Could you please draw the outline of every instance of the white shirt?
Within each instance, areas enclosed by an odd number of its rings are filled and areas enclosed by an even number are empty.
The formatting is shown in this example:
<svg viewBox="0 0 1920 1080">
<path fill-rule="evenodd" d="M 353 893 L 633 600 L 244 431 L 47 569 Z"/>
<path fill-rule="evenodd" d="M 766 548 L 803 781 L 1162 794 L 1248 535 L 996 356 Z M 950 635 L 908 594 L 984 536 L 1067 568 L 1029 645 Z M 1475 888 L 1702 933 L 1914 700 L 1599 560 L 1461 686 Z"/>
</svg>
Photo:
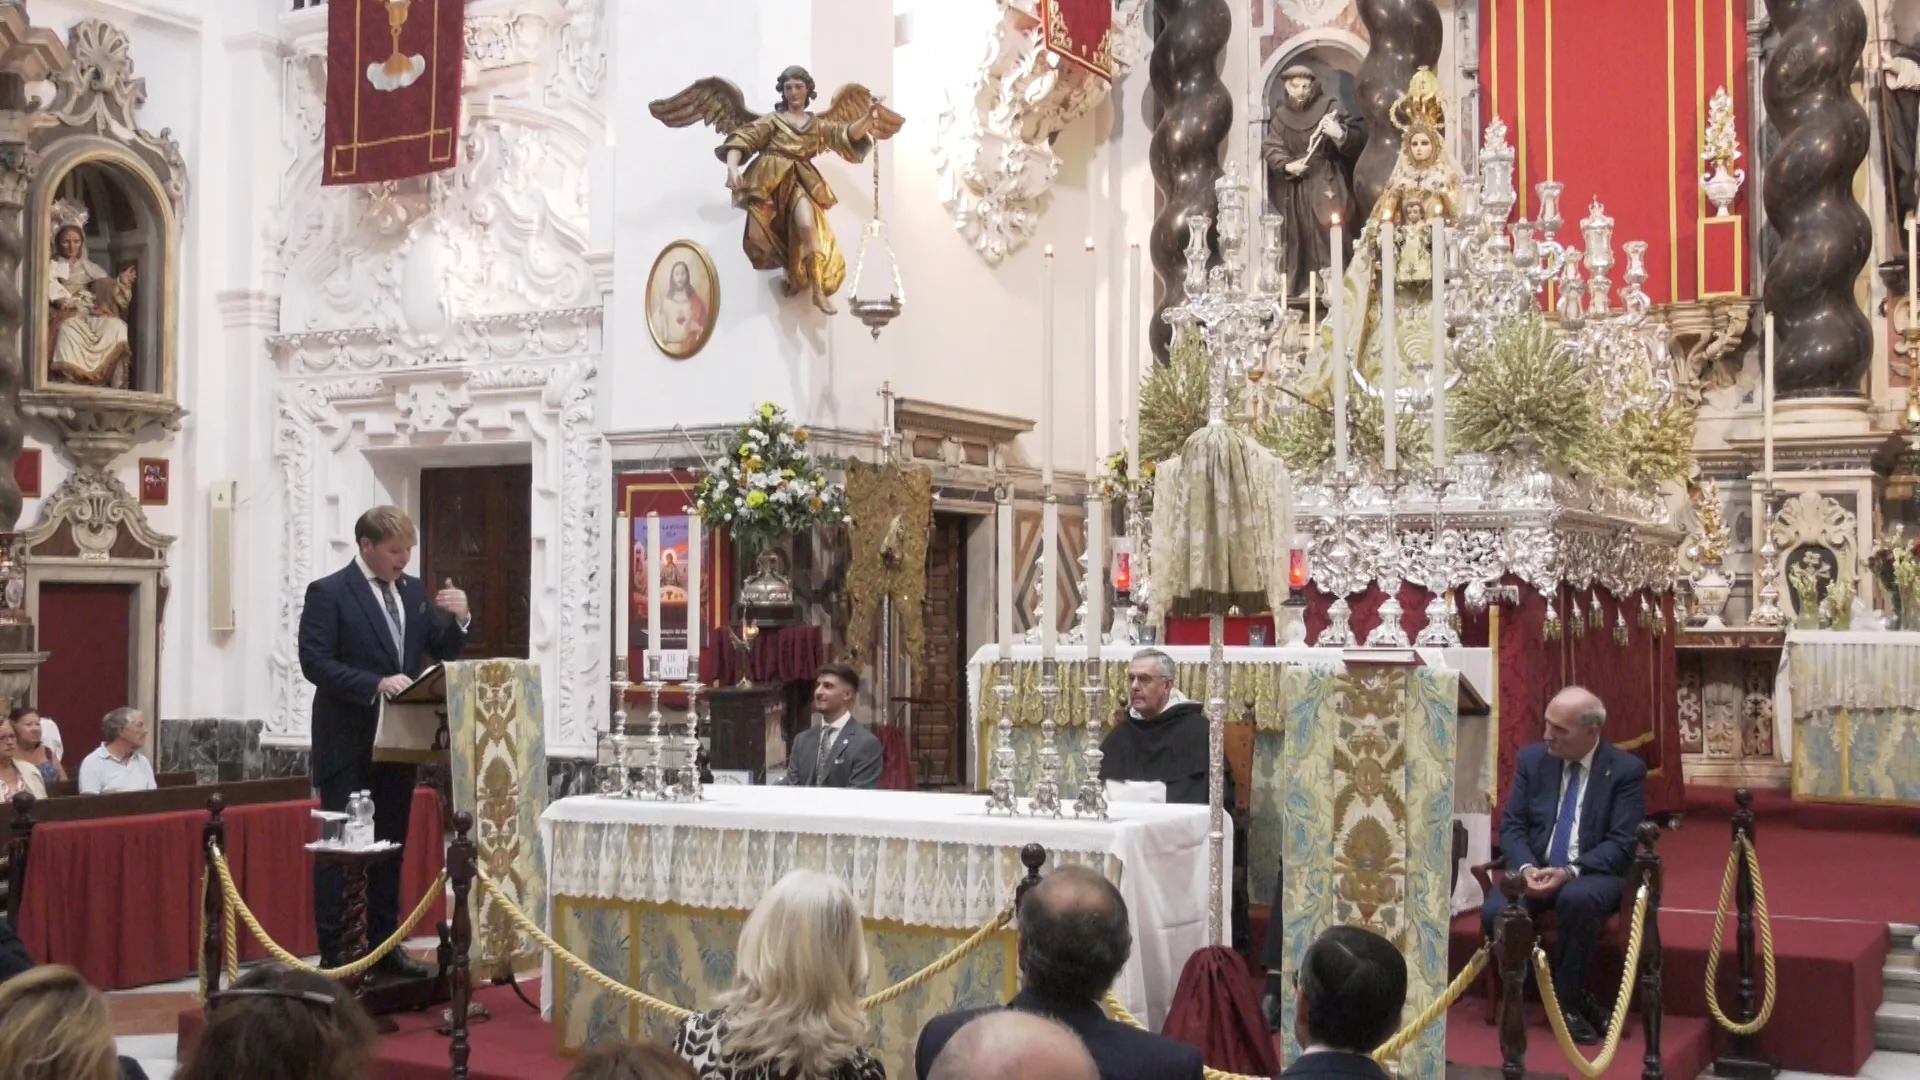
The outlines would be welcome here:
<svg viewBox="0 0 1920 1080">
<path fill-rule="evenodd" d="M 59 760 L 63 758 L 64 745 L 61 733 L 56 723 L 50 718 L 41 716 L 42 743 L 48 750 L 52 760 Z"/>
<path fill-rule="evenodd" d="M 823 754 L 832 747 L 850 720 L 851 713 L 847 710 L 824 726 L 820 751 Z"/>
<path fill-rule="evenodd" d="M 405 606 L 401 599 L 398 583 L 388 583 L 374 574 L 361 557 L 356 554 L 355 561 L 366 580 L 367 586 L 373 593 L 377 610 L 384 614 L 388 611 L 386 597 L 390 595 L 393 600 L 393 609 L 398 619 L 395 629 L 398 639 L 397 650 L 403 651 L 406 631 L 406 617 Z"/>
<path fill-rule="evenodd" d="M 78 789 L 81 794 L 93 794 L 153 790 L 156 786 L 155 776 L 150 760 L 138 750 L 130 754 L 124 763 L 115 758 L 104 743 L 82 761 L 78 778 Z"/>
</svg>

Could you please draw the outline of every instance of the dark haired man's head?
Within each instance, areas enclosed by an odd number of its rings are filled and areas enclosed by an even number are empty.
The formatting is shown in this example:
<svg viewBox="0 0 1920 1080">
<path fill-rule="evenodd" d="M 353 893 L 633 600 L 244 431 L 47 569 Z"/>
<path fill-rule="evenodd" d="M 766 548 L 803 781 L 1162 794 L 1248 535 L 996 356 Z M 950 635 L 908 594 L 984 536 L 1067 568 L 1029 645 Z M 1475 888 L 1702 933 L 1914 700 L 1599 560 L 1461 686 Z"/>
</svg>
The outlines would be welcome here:
<svg viewBox="0 0 1920 1080">
<path fill-rule="evenodd" d="M 1082 866 L 1063 866 L 1050 873 L 1022 899 L 1018 913 L 1020 965 L 1026 988 L 1043 997 L 1069 1001 L 1097 1001 L 1106 993 L 1129 958 L 1132 942 L 1126 905 L 1117 888 L 1105 877 Z"/>
<path fill-rule="evenodd" d="M 842 713 L 851 710 L 857 695 L 860 682 L 859 673 L 848 665 L 832 663 L 817 668 L 814 698 L 815 709 L 830 723 Z"/>
<path fill-rule="evenodd" d="M 1299 973 L 1296 1024 L 1296 1038 L 1303 1047 L 1316 1045 L 1350 1053 L 1369 1054 L 1398 1031 L 1406 997 L 1408 979 L 1406 963 L 1398 950 L 1383 937 L 1359 927 L 1337 926 L 1325 931 L 1308 950 Z"/>
</svg>

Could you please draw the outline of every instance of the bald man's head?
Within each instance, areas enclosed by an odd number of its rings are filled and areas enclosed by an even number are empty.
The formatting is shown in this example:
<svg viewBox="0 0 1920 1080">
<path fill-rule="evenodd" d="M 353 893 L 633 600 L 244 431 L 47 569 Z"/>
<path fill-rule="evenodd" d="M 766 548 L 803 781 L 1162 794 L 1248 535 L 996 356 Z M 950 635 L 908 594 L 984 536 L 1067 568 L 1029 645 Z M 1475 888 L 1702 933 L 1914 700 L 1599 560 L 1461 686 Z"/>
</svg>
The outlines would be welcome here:
<svg viewBox="0 0 1920 1080">
<path fill-rule="evenodd" d="M 1605 707 L 1597 695 L 1581 686 L 1568 686 L 1555 695 L 1546 707 L 1544 737 L 1550 753 L 1563 761 L 1579 761 L 1592 751 L 1600 738 L 1606 716 Z"/>
<path fill-rule="evenodd" d="M 1129 957 L 1132 941 L 1125 902 L 1114 885 L 1098 872 L 1071 864 L 1053 870 L 1022 899 L 1018 913 L 1020 963 L 1026 989 L 1046 1000 L 1073 1003 L 1097 1002 L 1111 986 Z"/>
<path fill-rule="evenodd" d="M 1043 1016 L 1012 1009 L 990 1011 L 960 1027 L 937 1057 L 928 1073 L 928 1080 L 1099 1080 L 1098 1069 L 1080 1039 L 1067 1027 Z"/>
</svg>

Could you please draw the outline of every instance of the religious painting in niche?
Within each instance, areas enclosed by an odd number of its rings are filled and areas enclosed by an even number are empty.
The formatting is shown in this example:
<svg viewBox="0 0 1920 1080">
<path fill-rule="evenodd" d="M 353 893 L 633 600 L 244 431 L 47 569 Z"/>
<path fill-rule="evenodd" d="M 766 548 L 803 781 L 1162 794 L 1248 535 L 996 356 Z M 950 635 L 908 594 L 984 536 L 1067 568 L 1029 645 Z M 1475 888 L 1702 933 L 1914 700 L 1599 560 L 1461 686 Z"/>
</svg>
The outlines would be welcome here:
<svg viewBox="0 0 1920 1080">
<path fill-rule="evenodd" d="M 129 177 L 107 162 L 84 162 L 72 168 L 58 181 L 46 224 L 49 246 L 43 293 L 45 299 L 45 382 L 118 390 L 158 391 L 160 316 L 159 292 L 151 279 L 165 272 L 160 218 Z"/>
<path fill-rule="evenodd" d="M 141 505 L 166 505 L 169 498 L 169 462 L 165 459 L 143 458 L 139 460 L 139 492 Z"/>
<path fill-rule="evenodd" d="M 684 472 L 616 473 L 615 484 L 617 512 L 629 513 L 632 533 L 623 546 L 630 559 L 630 594 L 622 600 L 629 605 L 630 640 L 624 643 L 631 673 L 643 672 L 649 597 L 646 592 L 647 513 L 660 514 L 662 558 L 662 650 L 685 650 L 689 631 L 687 607 L 689 518 L 695 476 Z M 732 578 L 731 545 L 720 530 L 703 529 L 699 615 L 693 622 L 699 633 L 724 624 L 732 599 L 728 592 Z"/>
<path fill-rule="evenodd" d="M 648 327 L 656 346 L 669 357 L 678 360 L 688 359 L 699 352 L 711 337 L 719 304 L 719 283 L 712 263 L 703 247 L 689 240 L 676 240 L 664 249 L 654 263 L 646 287 Z"/>
<path fill-rule="evenodd" d="M 652 102 L 648 107 L 654 117 L 674 129 L 704 122 L 725 137 L 715 154 L 725 165 L 733 204 L 747 212 L 743 248 L 755 270 L 783 270 L 786 295 L 808 294 L 815 306 L 827 314 L 838 313 L 829 298 L 843 286 L 847 268 L 826 214 L 839 200 L 811 159 L 830 152 L 856 164 L 864 161 L 876 141 L 890 138 L 902 128 L 905 117 L 887 108 L 864 86 L 849 83 L 835 92 L 826 111 L 815 113 L 808 108 L 818 95 L 815 80 L 805 68 L 794 64 L 777 75 L 775 111 L 762 115 L 749 109 L 740 87 L 720 77 L 702 78 L 672 97 Z"/>
</svg>

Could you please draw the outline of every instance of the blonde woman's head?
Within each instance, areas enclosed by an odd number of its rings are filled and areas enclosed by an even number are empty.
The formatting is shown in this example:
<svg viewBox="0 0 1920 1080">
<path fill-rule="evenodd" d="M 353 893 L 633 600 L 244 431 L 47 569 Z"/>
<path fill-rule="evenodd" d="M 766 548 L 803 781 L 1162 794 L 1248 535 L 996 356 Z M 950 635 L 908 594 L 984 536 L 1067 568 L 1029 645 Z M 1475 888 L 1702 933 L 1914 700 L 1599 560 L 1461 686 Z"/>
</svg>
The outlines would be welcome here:
<svg viewBox="0 0 1920 1080">
<path fill-rule="evenodd" d="M 0 984 L 0 1075 L 12 1080 L 113 1080 L 118 1073 L 111 1015 L 105 998 L 72 969 L 64 966 L 40 966 Z"/>
<path fill-rule="evenodd" d="M 838 877 L 810 870 L 796 870 L 784 876 L 753 910 L 738 941 L 735 986 L 720 1000 L 726 1017 L 722 1050 L 738 1068 L 770 1064 L 775 1072 L 792 1072 L 802 1077 L 823 1076 L 852 1057 L 865 1039 L 868 1024 L 859 999 L 869 970 L 861 920 L 850 890 Z"/>
</svg>

